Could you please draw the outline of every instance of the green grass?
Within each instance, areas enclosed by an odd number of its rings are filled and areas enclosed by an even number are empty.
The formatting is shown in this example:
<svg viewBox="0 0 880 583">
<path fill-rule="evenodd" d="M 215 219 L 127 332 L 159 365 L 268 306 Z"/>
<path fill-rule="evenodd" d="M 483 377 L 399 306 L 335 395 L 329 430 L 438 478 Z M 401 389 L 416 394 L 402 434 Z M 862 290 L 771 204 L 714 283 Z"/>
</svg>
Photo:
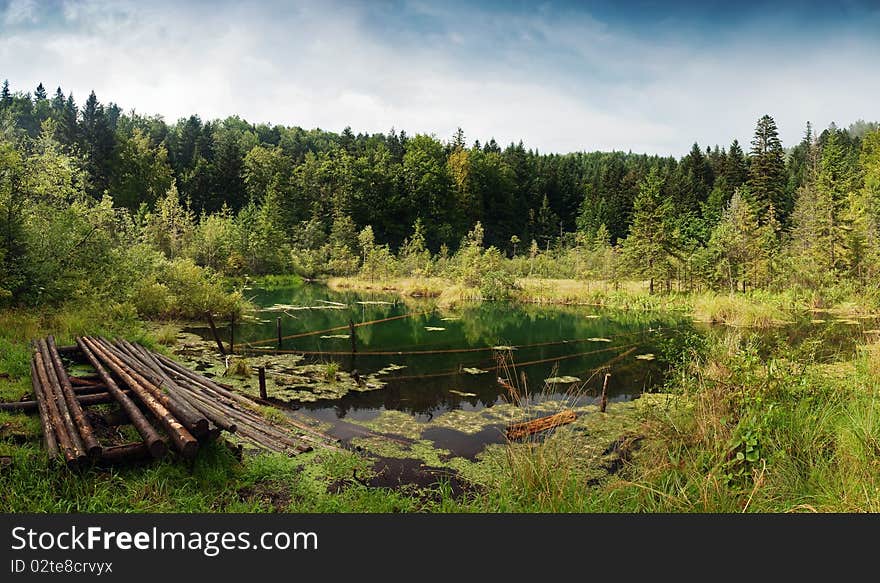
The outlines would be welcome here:
<svg viewBox="0 0 880 583">
<path fill-rule="evenodd" d="M 837 363 L 817 363 L 808 342 L 797 349 L 781 343 L 769 355 L 759 350 L 750 329 L 733 328 L 684 346 L 666 386 L 672 397 L 639 400 L 627 408 L 614 403 L 607 414 L 589 414 L 537 441 L 490 446 L 478 461 L 454 460 L 448 463 L 468 489 L 462 497 L 453 498 L 451 484 L 441 477 L 435 485 L 412 490 L 366 487 L 358 480 L 371 476 L 372 460 L 356 453 L 317 451 L 295 457 L 246 451 L 241 460 L 221 442 L 206 447 L 191 466 L 173 455 L 160 462 L 105 469 L 91 468 L 74 471 L 50 463 L 41 447 L 38 417 L 0 412 L 0 454 L 12 460 L 0 473 L 0 512 L 734 512 L 859 512 L 880 510 L 880 344 L 864 344 L 855 356 L 841 355 Z M 62 345 L 80 334 L 118 335 L 154 346 L 156 341 L 137 320 L 120 308 L 113 318 L 104 317 L 106 307 L 79 307 L 56 313 L 0 311 L 0 400 L 17 400 L 30 391 L 27 340 L 52 333 Z M 612 476 L 600 469 L 609 459 L 603 449 L 625 436 L 643 436 L 642 445 Z M 423 456 L 431 466 L 441 462 L 437 450 L 423 451 L 421 445 L 400 452 L 401 457 Z M 785 309 L 781 301 L 770 308 Z"/>
</svg>

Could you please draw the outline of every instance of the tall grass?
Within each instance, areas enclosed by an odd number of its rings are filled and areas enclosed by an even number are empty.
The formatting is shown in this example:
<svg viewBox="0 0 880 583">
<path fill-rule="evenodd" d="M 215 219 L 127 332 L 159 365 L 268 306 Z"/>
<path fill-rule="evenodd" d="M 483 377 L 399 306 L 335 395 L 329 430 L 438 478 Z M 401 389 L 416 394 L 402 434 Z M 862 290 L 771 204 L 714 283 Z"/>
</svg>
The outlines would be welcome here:
<svg viewBox="0 0 880 583">
<path fill-rule="evenodd" d="M 880 405 L 877 398 L 878 380 L 870 371 L 876 364 L 877 346 L 869 346 L 855 359 L 828 365 L 800 362 L 794 357 L 809 358 L 785 349 L 765 360 L 757 357 L 753 344 L 740 335 L 733 335 L 734 340 L 717 340 L 700 360 L 689 364 L 672 381 L 688 405 L 653 416 L 649 424 L 651 435 L 634 477 L 613 487 L 621 508 L 640 511 L 765 512 L 825 511 L 856 512 L 880 510 Z"/>
</svg>

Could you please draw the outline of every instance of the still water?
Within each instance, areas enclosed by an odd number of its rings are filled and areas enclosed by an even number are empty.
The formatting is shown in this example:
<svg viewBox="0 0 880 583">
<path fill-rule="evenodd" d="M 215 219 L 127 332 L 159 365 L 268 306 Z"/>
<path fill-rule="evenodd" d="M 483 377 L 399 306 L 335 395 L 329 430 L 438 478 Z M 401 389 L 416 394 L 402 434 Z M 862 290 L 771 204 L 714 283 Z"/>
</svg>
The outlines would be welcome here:
<svg viewBox="0 0 880 583">
<path fill-rule="evenodd" d="M 429 424 L 435 416 L 457 409 L 478 411 L 510 400 L 509 392 L 497 380 L 500 376 L 528 394 L 532 403 L 547 399 L 575 399 L 578 406 L 597 401 L 606 371 L 611 373 L 607 391 L 611 401 L 630 400 L 662 383 L 669 357 L 681 350 L 682 339 L 690 335 L 728 333 L 724 328 L 695 323 L 685 314 L 614 310 L 585 306 L 549 306 L 495 302 L 474 303 L 453 309 L 440 309 L 433 300 L 403 301 L 395 294 L 335 291 L 316 284 L 288 288 L 246 290 L 250 300 L 261 308 L 256 320 L 237 324 L 235 332 L 236 347 L 277 348 L 276 318 L 280 318 L 283 336 L 282 350 L 308 352 L 307 361 L 318 363 L 337 362 L 341 369 L 365 375 L 396 364 L 398 368 L 383 378 L 387 385 L 375 391 L 350 393 L 338 400 L 300 403 L 301 410 L 330 424 L 343 425 L 346 419 L 368 421 L 387 409 L 406 412 L 427 425 L 424 436 L 447 446 L 456 440 L 458 446 L 477 451 L 486 443 L 499 440 L 498 430 L 461 439 Z M 850 350 L 869 321 L 836 325 L 830 317 L 827 326 L 808 320 L 762 332 L 762 350 L 769 351 L 776 345 L 808 347 L 816 359 L 833 359 Z M 349 322 L 355 324 L 355 352 L 349 334 Z M 208 337 L 206 329 L 192 330 Z M 499 367 L 500 354 L 508 364 Z"/>
</svg>

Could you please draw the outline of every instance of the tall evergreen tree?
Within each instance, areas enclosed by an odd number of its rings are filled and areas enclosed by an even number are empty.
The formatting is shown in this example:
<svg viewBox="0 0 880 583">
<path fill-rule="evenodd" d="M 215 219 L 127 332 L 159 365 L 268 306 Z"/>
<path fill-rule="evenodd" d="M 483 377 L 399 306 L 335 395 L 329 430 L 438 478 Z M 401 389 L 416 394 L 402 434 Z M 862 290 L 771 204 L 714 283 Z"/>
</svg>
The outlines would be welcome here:
<svg viewBox="0 0 880 583">
<path fill-rule="evenodd" d="M 793 206 L 786 192 L 787 179 L 785 169 L 785 155 L 775 122 L 771 116 L 765 114 L 757 123 L 750 154 L 748 186 L 752 197 L 756 204 L 759 218 L 764 223 L 771 203 L 776 210 L 780 221 L 785 224 Z"/>
<path fill-rule="evenodd" d="M 679 245 L 674 228 L 674 209 L 671 199 L 662 196 L 663 178 L 656 169 L 652 169 L 641 185 L 639 193 L 634 202 L 633 219 L 629 234 L 623 244 L 624 259 L 636 274 L 649 279 L 649 292 L 654 293 L 655 279 L 667 278 L 672 274 L 674 260 L 679 254 Z"/>
</svg>

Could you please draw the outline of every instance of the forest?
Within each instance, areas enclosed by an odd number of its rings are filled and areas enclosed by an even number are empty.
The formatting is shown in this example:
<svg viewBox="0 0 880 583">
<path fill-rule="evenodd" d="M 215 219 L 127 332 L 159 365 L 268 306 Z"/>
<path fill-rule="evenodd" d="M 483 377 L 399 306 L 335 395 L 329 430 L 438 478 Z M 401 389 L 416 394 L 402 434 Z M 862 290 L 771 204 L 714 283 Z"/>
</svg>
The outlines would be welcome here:
<svg viewBox="0 0 880 583">
<path fill-rule="evenodd" d="M 719 144 L 694 144 L 683 158 L 626 152 L 539 152 L 522 142 L 500 145 L 490 136 L 411 134 L 399 128 L 373 134 L 250 123 L 238 117 L 207 121 L 194 114 L 171 123 L 89 95 L 82 104 L 59 86 L 51 96 L 42 84 L 30 91 L 3 83 L 0 95 L 0 397 L 0 461 L 12 469 L 0 473 L 0 505 L 11 511 L 386 512 L 876 511 L 880 506 L 877 466 L 880 272 L 880 123 L 859 120 L 845 127 L 817 128 L 805 120 L 801 142 L 783 145 L 774 117 L 761 115 L 748 142 L 719 135 Z M 97 467 L 51 474 L 36 419 L 16 412 L 32 386 L 30 340 L 49 335 L 68 345 L 87 335 L 135 342 L 227 382 L 241 400 L 258 398 L 248 420 L 339 419 L 360 408 L 361 417 L 341 420 L 348 450 L 241 456 L 241 450 L 214 442 L 191 467 L 171 459 L 108 473 Z M 504 423 L 554 411 L 558 407 L 572 424 L 533 440 L 494 439 Z M 438 430 L 480 442 L 479 454 L 455 456 L 426 438 Z M 515 387 L 518 376 L 503 369 L 504 358 L 531 372 L 536 390 Z M 408 474 L 400 459 L 442 469 L 446 482 L 426 473 Z M 398 466 L 395 484 L 382 475 Z M 606 404 L 608 378 L 616 391 Z M 260 393 L 251 379 L 259 367 Z"/>
<path fill-rule="evenodd" d="M 857 294 L 865 301 L 879 301 L 880 125 L 859 120 L 848 127 L 814 128 L 806 121 L 802 142 L 785 147 L 771 115 L 759 118 L 750 144 L 696 144 L 680 159 L 627 152 L 540 153 L 519 142 L 501 146 L 494 139 L 469 141 L 461 129 L 448 139 L 390 129 L 385 135 L 248 123 L 238 117 L 205 121 L 194 115 L 172 123 L 99 101 L 93 91 L 82 105 L 59 87 L 51 96 L 41 83 L 33 92 L 16 90 L 3 82 L 0 109 L 0 303 L 13 306 L 49 306 L 84 297 L 133 306 L 141 316 L 195 316 L 209 309 L 233 309 L 238 299 L 223 292 L 220 277 L 294 273 L 306 278 L 360 274 L 375 278 L 442 275 L 478 286 L 486 299 L 503 299 L 522 276 L 649 282 L 651 292 L 678 290 L 797 290 L 821 303 L 822 297 Z"/>
</svg>

